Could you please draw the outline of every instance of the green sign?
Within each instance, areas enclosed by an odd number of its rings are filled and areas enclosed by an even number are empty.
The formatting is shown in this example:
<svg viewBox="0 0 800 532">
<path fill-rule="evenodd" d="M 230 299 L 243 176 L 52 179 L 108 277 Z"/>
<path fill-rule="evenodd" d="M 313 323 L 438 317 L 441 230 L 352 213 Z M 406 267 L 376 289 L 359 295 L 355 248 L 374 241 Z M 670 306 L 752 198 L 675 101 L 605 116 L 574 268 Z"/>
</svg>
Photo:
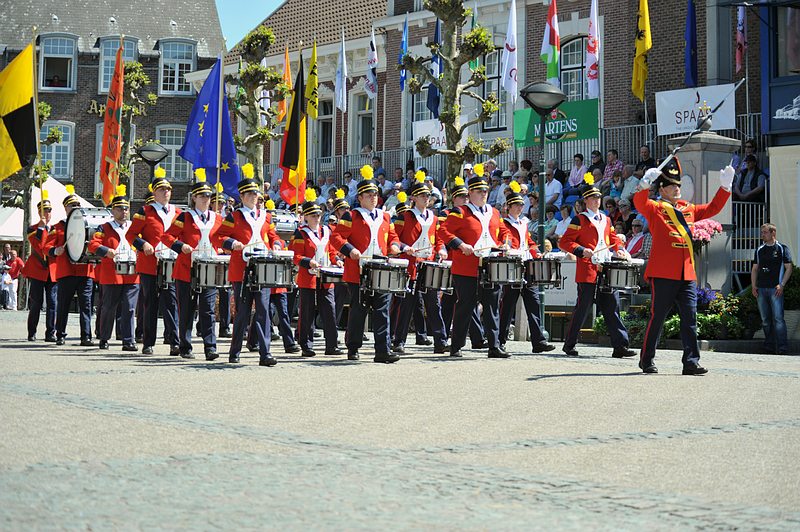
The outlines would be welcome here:
<svg viewBox="0 0 800 532">
<path fill-rule="evenodd" d="M 545 128 L 545 142 L 548 143 L 595 139 L 599 139 L 598 99 L 565 102 L 547 117 Z M 540 141 L 541 117 L 530 108 L 514 111 L 514 140 L 515 148 L 538 146 Z"/>
</svg>

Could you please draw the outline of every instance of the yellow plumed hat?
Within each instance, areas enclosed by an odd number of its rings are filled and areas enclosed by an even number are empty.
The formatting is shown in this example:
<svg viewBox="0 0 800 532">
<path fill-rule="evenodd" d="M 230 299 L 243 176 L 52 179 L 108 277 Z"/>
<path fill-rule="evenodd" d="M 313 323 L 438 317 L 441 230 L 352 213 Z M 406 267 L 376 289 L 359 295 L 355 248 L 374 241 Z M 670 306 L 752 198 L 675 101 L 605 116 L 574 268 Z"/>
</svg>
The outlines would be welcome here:
<svg viewBox="0 0 800 532">
<path fill-rule="evenodd" d="M 464 186 L 465 184 L 464 180 L 463 178 L 459 176 L 454 179 L 454 184 L 457 186 Z"/>
<path fill-rule="evenodd" d="M 308 187 L 305 191 L 304 196 L 305 200 L 309 202 L 313 202 L 317 200 L 317 195 L 315 189 Z"/>
<path fill-rule="evenodd" d="M 406 192 L 402 191 L 401 191 L 397 193 L 397 198 L 400 203 L 405 203 L 407 200 L 407 196 Z"/>
<path fill-rule="evenodd" d="M 519 193 L 521 191 L 521 187 L 520 185 L 517 181 L 513 181 L 509 184 L 509 188 L 515 193 Z"/>
<path fill-rule="evenodd" d="M 473 166 L 473 173 L 481 177 L 484 175 L 484 167 L 483 163 L 478 163 Z"/>
<path fill-rule="evenodd" d="M 65 185 L 65 191 L 69 194 L 75 194 L 75 190 L 74 185 L 75 184 L 69 183 Z"/>
<path fill-rule="evenodd" d="M 166 171 L 163 167 L 159 166 L 157 166 L 154 171 L 154 177 L 157 178 L 164 178 L 166 175 Z"/>
<path fill-rule="evenodd" d="M 207 182 L 206 181 L 206 173 L 205 169 L 201 167 L 202 168 L 196 168 L 194 172 L 196 180 L 196 182 L 201 183 Z"/>
<path fill-rule="evenodd" d="M 344 199 L 345 197 L 345 193 L 343 189 L 337 189 L 335 193 L 335 197 L 338 199 Z"/>
<path fill-rule="evenodd" d="M 265 208 L 268 210 L 275 210 L 275 204 L 273 200 L 272 199 L 268 199 L 265 203 Z"/>
<path fill-rule="evenodd" d="M 589 185 L 594 185 L 595 182 L 594 177 L 592 173 L 588 172 L 584 174 L 584 182 Z"/>
<path fill-rule="evenodd" d="M 248 179 L 252 179 L 254 175 L 254 168 L 252 164 L 250 163 L 245 163 L 241 168 L 241 172 L 244 177 Z"/>
<path fill-rule="evenodd" d="M 374 170 L 371 165 L 363 165 L 360 170 L 360 174 L 364 180 L 369 180 L 373 179 L 374 175 Z"/>
<path fill-rule="evenodd" d="M 423 171 L 419 170 L 417 172 L 416 170 L 414 177 L 415 177 L 415 181 L 420 183 L 424 182 L 426 175 Z"/>
</svg>

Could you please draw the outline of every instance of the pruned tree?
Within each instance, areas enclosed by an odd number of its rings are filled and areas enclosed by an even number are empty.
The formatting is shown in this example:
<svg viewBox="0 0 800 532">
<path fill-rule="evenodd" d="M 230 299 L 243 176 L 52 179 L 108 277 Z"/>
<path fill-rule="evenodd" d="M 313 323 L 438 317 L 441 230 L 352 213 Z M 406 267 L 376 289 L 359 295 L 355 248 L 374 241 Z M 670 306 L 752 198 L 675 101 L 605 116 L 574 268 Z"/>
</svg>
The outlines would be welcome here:
<svg viewBox="0 0 800 532">
<path fill-rule="evenodd" d="M 463 0 L 424 0 L 423 7 L 434 14 L 441 22 L 442 43 L 427 43 L 432 55 L 427 57 L 417 57 L 407 54 L 399 67 L 408 70 L 413 76 L 409 82 L 409 90 L 416 95 L 425 84 L 431 84 L 439 90 L 441 100 L 439 120 L 444 126 L 447 148 L 433 148 L 429 136 L 418 139 L 415 144 L 419 156 L 443 155 L 447 157 L 447 177 L 449 181 L 460 174 L 463 163 L 474 161 L 476 157 L 484 154 L 495 156 L 511 148 L 510 140 L 498 137 L 489 148 L 479 137 L 464 137 L 469 127 L 489 120 L 499 109 L 498 95 L 492 92 L 484 98 L 474 90 L 486 82 L 485 67 L 481 66 L 474 69 L 466 80 L 462 80 L 465 65 L 494 50 L 492 37 L 485 27 L 478 25 L 465 33 L 463 28 L 473 12 L 465 6 Z M 476 117 L 461 123 L 462 98 L 466 97 L 475 100 L 480 108 Z M 435 77 L 430 73 L 429 64 L 434 53 L 442 59 L 442 67 L 439 77 Z"/>
<path fill-rule="evenodd" d="M 158 96 L 147 89 L 151 82 L 141 63 L 134 61 L 125 63 L 122 113 L 123 117 L 122 124 L 122 139 L 119 166 L 120 183 L 126 184 L 131 194 L 134 192 L 129 187 L 132 168 L 134 163 L 142 160 L 140 156 L 136 153 L 135 149 L 149 141 L 142 139 L 135 139 L 133 143 L 130 142 L 135 117 L 146 116 L 148 107 L 152 107 L 157 104 Z"/>
</svg>

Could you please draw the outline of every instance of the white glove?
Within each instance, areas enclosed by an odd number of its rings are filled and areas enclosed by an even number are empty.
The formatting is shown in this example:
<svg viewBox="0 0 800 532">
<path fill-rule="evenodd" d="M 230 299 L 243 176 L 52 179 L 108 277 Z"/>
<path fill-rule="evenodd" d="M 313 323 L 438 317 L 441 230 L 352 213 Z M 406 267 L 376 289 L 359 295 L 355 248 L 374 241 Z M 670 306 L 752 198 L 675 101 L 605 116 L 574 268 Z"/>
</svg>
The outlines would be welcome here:
<svg viewBox="0 0 800 532">
<path fill-rule="evenodd" d="M 732 186 L 733 178 L 734 180 L 735 171 L 732 166 L 728 165 L 724 169 L 720 171 L 720 186 L 726 190 L 730 190 Z"/>
<path fill-rule="evenodd" d="M 646 171 L 641 180 L 644 186 L 649 187 L 652 185 L 661 174 L 661 171 L 656 168 L 651 168 Z"/>
</svg>

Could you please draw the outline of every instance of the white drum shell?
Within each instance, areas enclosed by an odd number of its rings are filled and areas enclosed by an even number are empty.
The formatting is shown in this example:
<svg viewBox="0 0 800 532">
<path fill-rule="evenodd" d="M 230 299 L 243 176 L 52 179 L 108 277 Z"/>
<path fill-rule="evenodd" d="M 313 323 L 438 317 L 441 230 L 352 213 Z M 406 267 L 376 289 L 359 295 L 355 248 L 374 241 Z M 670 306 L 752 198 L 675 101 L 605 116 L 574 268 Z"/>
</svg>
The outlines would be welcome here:
<svg viewBox="0 0 800 532">
<path fill-rule="evenodd" d="M 167 288 L 169 284 L 173 284 L 174 282 L 173 274 L 175 259 L 163 258 L 158 260 L 157 281 L 158 288 Z"/>
<path fill-rule="evenodd" d="M 603 277 L 601 287 L 609 291 L 614 290 L 629 290 L 638 291 L 639 287 L 638 283 L 640 275 L 640 269 L 638 266 L 624 263 L 619 264 L 611 263 L 604 263 L 603 268 Z"/>
<path fill-rule="evenodd" d="M 212 259 L 195 259 L 192 265 L 192 279 L 197 289 L 216 288 L 226 288 L 231 286 L 228 280 L 228 273 L 230 258 L 229 256 Z"/>
<path fill-rule="evenodd" d="M 407 268 L 398 264 L 378 263 L 372 262 L 363 264 L 363 271 L 365 280 L 364 284 L 364 288 L 375 292 L 398 294 L 405 294 L 408 284 L 408 275 Z"/>
<path fill-rule="evenodd" d="M 328 267 L 324 268 L 321 268 L 319 273 L 317 277 L 318 281 L 318 286 L 322 287 L 321 286 L 325 284 L 339 284 L 343 282 L 343 268 Z"/>
<path fill-rule="evenodd" d="M 88 251 L 88 244 L 96 231 L 102 224 L 113 220 L 113 214 L 107 208 L 76 208 L 70 213 L 65 225 L 65 252 L 72 263 L 99 263 L 103 258 Z"/>
<path fill-rule="evenodd" d="M 543 259 L 534 259 L 530 260 L 525 263 L 526 271 L 526 279 L 528 283 L 538 285 L 551 285 L 555 287 L 560 287 L 561 283 L 561 261 L 554 259 Z"/>
<path fill-rule="evenodd" d="M 518 257 L 488 257 L 483 259 L 484 282 L 494 284 L 509 285 L 521 285 L 524 280 L 524 270 L 522 260 Z"/>
<path fill-rule="evenodd" d="M 287 257 L 252 256 L 249 261 L 250 281 L 251 287 L 258 288 L 293 288 L 294 284 L 293 265 L 291 258 Z"/>
<path fill-rule="evenodd" d="M 136 261 L 122 260 L 120 261 L 115 261 L 115 271 L 117 275 L 131 275 L 136 274 Z"/>
<path fill-rule="evenodd" d="M 451 265 L 451 261 L 439 262 L 426 261 L 421 263 L 417 282 L 422 284 L 421 288 L 425 291 L 430 290 L 443 291 L 448 292 L 452 291 L 452 278 Z"/>
</svg>

